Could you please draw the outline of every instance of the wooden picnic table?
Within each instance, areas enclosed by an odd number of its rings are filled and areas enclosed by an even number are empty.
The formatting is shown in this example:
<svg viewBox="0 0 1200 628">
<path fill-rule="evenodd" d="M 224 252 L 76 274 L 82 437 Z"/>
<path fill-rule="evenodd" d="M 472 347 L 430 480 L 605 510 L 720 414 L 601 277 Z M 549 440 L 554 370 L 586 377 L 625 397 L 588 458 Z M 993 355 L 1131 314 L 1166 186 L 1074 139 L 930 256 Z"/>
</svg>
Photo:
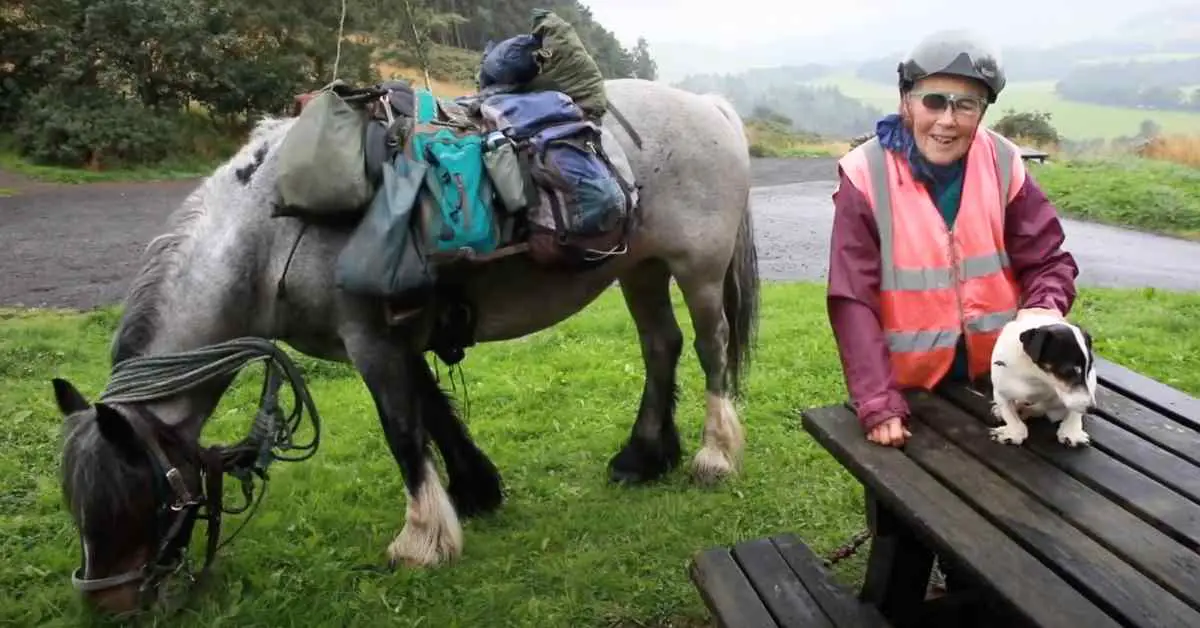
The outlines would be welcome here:
<svg viewBox="0 0 1200 628">
<path fill-rule="evenodd" d="M 719 626 L 1009 626 L 1101 628 L 1111 626 L 1200 628 L 1200 400 L 1109 361 L 1098 360 L 1099 389 L 1096 412 L 1084 418 L 1092 445 L 1074 450 L 1056 442 L 1053 425 L 1041 417 L 1030 420 L 1030 435 L 1020 447 L 993 442 L 987 430 L 995 424 L 987 391 L 960 386 L 907 394 L 913 413 L 912 438 L 901 450 L 868 443 L 852 410 L 843 404 L 803 411 L 803 427 L 863 484 L 871 539 L 867 547 L 867 574 L 858 593 L 835 584 L 822 561 L 790 533 L 703 550 L 692 560 L 691 575 Z M 931 598 L 926 596 L 935 557 L 947 581 L 947 595 Z"/>
<path fill-rule="evenodd" d="M 992 442 L 987 428 L 1000 422 L 992 417 L 986 387 L 947 386 L 932 393 L 911 393 L 913 438 L 901 450 L 868 443 L 853 413 L 845 404 L 804 411 L 803 426 L 864 485 L 873 535 L 861 599 L 875 606 L 893 626 L 948 624 L 965 625 L 970 620 L 1006 616 L 1003 625 L 1100 628 L 1105 626 L 1200 627 L 1200 400 L 1111 362 L 1098 359 L 1097 411 L 1084 418 L 1093 445 L 1073 450 L 1056 442 L 1053 424 L 1039 417 L 1030 421 L 1030 435 L 1020 447 Z M 949 596 L 933 601 L 924 600 L 935 552 L 952 567 Z"/>
</svg>

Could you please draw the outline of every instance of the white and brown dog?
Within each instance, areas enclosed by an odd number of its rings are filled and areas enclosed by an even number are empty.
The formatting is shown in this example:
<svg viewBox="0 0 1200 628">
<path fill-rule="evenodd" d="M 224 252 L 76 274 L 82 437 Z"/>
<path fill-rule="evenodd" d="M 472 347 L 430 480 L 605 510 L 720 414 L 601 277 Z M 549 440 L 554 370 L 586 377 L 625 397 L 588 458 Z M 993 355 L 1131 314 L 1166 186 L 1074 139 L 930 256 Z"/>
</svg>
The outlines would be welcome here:
<svg viewBox="0 0 1200 628">
<path fill-rule="evenodd" d="M 1062 318 L 1036 312 L 1023 315 L 1005 325 L 993 349 L 991 375 L 993 394 L 993 413 L 1004 420 L 1004 425 L 991 430 L 992 440 L 1019 446 L 1029 434 L 1025 420 L 1042 415 L 1058 424 L 1057 439 L 1064 445 L 1075 447 L 1090 444 L 1090 438 L 1083 428 L 1083 416 L 1094 406 L 1097 383 L 1091 337 L 1086 331 Z"/>
</svg>

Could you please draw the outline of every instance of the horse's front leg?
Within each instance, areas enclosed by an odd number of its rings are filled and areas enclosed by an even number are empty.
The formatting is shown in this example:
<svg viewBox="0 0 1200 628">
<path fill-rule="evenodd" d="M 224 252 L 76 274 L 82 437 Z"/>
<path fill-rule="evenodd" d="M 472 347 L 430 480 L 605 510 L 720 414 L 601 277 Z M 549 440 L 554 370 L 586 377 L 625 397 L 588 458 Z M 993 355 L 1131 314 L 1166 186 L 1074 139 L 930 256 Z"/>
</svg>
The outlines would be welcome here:
<svg viewBox="0 0 1200 628">
<path fill-rule="evenodd" d="M 420 398 L 420 374 L 413 371 L 414 362 L 424 365 L 417 353 L 415 361 L 410 351 L 388 337 L 386 328 L 350 325 L 342 334 L 349 357 L 360 373 L 374 401 L 390 449 L 401 470 L 407 495 L 407 509 L 404 527 L 387 549 L 391 565 L 428 566 L 455 559 L 462 553 L 463 533 L 455 509 L 437 474 L 427 433 L 422 418 Z"/>
</svg>

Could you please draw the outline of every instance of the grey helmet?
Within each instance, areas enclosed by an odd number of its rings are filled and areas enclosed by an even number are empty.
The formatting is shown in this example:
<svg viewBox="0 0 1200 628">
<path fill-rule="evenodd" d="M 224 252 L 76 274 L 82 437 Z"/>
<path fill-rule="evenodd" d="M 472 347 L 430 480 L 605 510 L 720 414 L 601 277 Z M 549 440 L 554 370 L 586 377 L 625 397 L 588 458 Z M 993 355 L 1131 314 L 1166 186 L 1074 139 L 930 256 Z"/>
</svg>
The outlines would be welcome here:
<svg viewBox="0 0 1200 628">
<path fill-rule="evenodd" d="M 921 40 L 901 62 L 898 67 L 900 89 L 905 92 L 911 89 L 914 83 L 920 79 L 933 74 L 951 74 L 979 80 L 989 88 L 989 102 L 993 103 L 1006 84 L 1006 78 L 1001 63 L 999 51 L 980 35 L 968 30 L 944 30 L 932 34 Z"/>
</svg>

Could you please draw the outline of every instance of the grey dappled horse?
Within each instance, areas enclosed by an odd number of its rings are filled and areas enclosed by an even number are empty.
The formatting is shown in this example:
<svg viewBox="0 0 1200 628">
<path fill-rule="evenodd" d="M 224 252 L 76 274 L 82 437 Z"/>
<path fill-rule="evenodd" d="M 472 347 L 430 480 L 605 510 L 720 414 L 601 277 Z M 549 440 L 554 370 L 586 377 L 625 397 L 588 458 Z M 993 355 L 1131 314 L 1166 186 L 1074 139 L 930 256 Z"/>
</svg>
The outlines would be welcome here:
<svg viewBox="0 0 1200 628">
<path fill-rule="evenodd" d="M 353 363 L 373 397 L 388 444 L 402 472 L 407 495 L 406 524 L 387 550 L 392 563 L 430 565 L 461 554 L 463 539 L 458 517 L 495 510 L 504 501 L 499 473 L 469 435 L 422 355 L 428 346 L 421 336 L 385 323 L 381 302 L 344 293 L 335 287 L 333 267 L 350 227 L 310 226 L 297 243 L 300 220 L 270 217 L 276 171 L 276 149 L 294 119 L 269 119 L 259 123 L 244 147 L 193 192 L 172 217 L 171 230 L 146 248 L 144 267 L 132 283 L 113 345 L 113 359 L 188 350 L 242 336 L 278 338 L 310 356 Z M 727 102 L 646 81 L 625 79 L 606 82 L 609 98 L 642 137 L 640 150 L 610 113 L 605 122 L 627 154 L 641 188 L 642 225 L 632 237 L 628 254 L 594 270 L 572 273 L 537 266 L 522 255 L 499 260 L 468 278 L 464 293 L 477 310 L 476 341 L 487 342 L 516 338 L 556 324 L 583 309 L 617 279 L 638 330 L 646 372 L 640 407 L 628 441 L 608 464 L 615 481 L 648 481 L 675 468 L 682 452 L 675 424 L 676 369 L 684 341 L 668 296 L 671 277 L 678 282 L 696 332 L 695 348 L 706 377 L 707 407 L 702 446 L 691 464 L 695 479 L 710 483 L 735 471 L 743 445 L 743 431 L 730 399 L 737 394 L 757 326 L 758 276 L 748 196 L 750 185 L 749 158 L 741 120 Z M 150 497 L 151 466 L 133 453 L 143 446 L 129 423 L 151 417 L 152 436 L 168 455 L 181 443 L 194 443 L 233 376 L 163 401 L 139 405 L 90 403 L 67 381 L 55 381 L 56 401 L 68 420 L 64 449 L 64 490 L 84 544 L 84 578 L 101 578 L 134 570 L 153 556 L 153 501 Z M 433 467 L 430 439 L 442 451 L 450 481 L 446 491 Z M 294 244 L 296 248 L 280 296 L 277 285 Z M 196 487 L 195 465 L 176 463 Z M 98 601 L 119 594 L 115 589 L 91 594 Z"/>
</svg>

